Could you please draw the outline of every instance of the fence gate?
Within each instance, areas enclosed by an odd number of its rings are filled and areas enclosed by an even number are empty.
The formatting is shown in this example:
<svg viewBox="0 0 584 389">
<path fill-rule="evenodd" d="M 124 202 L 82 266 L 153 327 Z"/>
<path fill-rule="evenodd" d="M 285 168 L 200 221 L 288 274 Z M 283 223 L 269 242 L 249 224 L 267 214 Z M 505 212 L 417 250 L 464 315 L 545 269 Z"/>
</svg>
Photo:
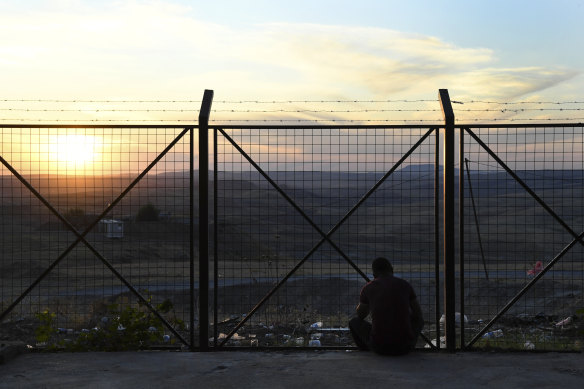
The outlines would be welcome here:
<svg viewBox="0 0 584 389">
<path fill-rule="evenodd" d="M 410 281 L 418 294 L 427 324 L 418 347 L 430 347 L 430 340 L 439 337 L 440 289 L 438 233 L 437 164 L 438 129 L 425 127 L 368 126 L 334 127 L 329 126 L 297 127 L 260 126 L 214 128 L 214 165 L 213 250 L 214 258 L 212 347 L 351 347 L 353 343 L 347 327 L 350 316 L 354 314 L 360 290 L 371 275 L 370 264 L 375 257 L 386 256 L 393 264 L 397 275 Z"/>
<path fill-rule="evenodd" d="M 32 344 L 42 341 L 52 346 L 111 350 L 136 347 L 137 339 L 145 346 L 194 346 L 193 285 L 189 277 L 193 259 L 192 177 L 193 157 L 191 142 L 193 129 L 165 126 L 32 126 L 0 127 L 0 188 L 2 195 L 0 210 L 0 255 L 1 293 L 0 319 L 3 337 L 27 341 Z M 39 322 L 45 324 L 46 335 L 34 333 Z M 47 328 L 58 328 L 55 334 Z"/>
<path fill-rule="evenodd" d="M 584 283 L 583 267 L 584 205 L 584 130 L 582 125 L 528 126 L 478 126 L 471 128 L 461 128 L 460 150 L 461 224 L 460 294 L 462 310 L 469 321 L 462 320 L 461 342 L 463 347 L 569 351 L 581 349 L 582 330 L 577 323 L 577 314 L 584 306 L 582 294 Z"/>
</svg>

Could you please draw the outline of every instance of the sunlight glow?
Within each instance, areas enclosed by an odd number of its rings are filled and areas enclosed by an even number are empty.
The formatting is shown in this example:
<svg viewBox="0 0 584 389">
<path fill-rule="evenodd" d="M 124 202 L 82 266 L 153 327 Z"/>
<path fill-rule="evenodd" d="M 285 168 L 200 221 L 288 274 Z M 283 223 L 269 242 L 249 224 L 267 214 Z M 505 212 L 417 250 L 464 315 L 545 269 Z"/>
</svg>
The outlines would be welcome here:
<svg viewBox="0 0 584 389">
<path fill-rule="evenodd" d="M 51 162 L 57 166 L 58 170 L 65 170 L 69 171 L 74 170 L 76 174 L 83 173 L 89 166 L 95 162 L 101 143 L 99 139 L 93 136 L 77 134 L 68 134 L 66 135 L 57 135 L 52 138 L 49 144 L 49 153 Z"/>
</svg>

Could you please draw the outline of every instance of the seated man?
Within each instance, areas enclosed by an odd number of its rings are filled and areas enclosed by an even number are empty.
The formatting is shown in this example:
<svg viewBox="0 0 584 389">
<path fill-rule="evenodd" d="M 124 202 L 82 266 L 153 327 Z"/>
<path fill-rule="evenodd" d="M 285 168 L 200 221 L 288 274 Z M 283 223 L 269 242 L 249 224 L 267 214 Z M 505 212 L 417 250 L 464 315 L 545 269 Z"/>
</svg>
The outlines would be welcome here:
<svg viewBox="0 0 584 389">
<path fill-rule="evenodd" d="M 380 354 L 399 355 L 406 354 L 414 348 L 424 323 L 421 309 L 414 291 L 409 282 L 393 276 L 393 267 L 386 258 L 379 257 L 374 260 L 372 264 L 374 278 L 361 289 L 359 305 L 357 307 L 357 316 L 350 321 L 349 326 L 354 339 L 358 347 L 363 350 L 371 349 Z M 371 312 L 372 324 L 364 320 Z"/>
</svg>

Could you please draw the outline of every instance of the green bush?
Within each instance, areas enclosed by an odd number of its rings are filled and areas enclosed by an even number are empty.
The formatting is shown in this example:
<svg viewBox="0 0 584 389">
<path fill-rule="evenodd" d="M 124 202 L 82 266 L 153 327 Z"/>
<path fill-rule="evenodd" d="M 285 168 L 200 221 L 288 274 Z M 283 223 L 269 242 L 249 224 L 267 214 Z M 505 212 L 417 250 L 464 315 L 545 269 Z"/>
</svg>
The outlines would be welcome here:
<svg viewBox="0 0 584 389">
<path fill-rule="evenodd" d="M 159 216 L 160 212 L 153 204 L 149 203 L 148 204 L 144 206 L 139 209 L 136 217 L 136 221 L 142 222 L 145 221 L 157 221 Z"/>
<path fill-rule="evenodd" d="M 82 330 L 75 339 L 61 339 L 56 342 L 47 344 L 47 350 L 63 349 L 69 351 L 123 351 L 144 349 L 154 345 L 166 342 L 174 345 L 175 339 L 170 338 L 164 339 L 164 328 L 160 319 L 140 303 L 138 307 L 128 306 L 122 309 L 118 304 L 110 304 L 107 315 L 103 317 L 99 325 L 89 330 Z M 40 322 L 35 332 L 38 343 L 47 343 L 54 334 L 58 333 L 54 321 L 56 314 L 45 311 L 37 316 Z M 160 313 L 168 313 L 174 308 L 171 300 L 167 300 L 155 306 L 156 311 Z M 171 323 L 180 329 L 184 329 L 184 322 L 175 318 Z"/>
<path fill-rule="evenodd" d="M 48 343 L 53 335 L 57 333 L 57 329 L 55 327 L 55 322 L 56 314 L 46 310 L 36 315 L 36 316 L 40 323 L 38 327 L 35 330 L 35 336 L 38 343 Z"/>
</svg>

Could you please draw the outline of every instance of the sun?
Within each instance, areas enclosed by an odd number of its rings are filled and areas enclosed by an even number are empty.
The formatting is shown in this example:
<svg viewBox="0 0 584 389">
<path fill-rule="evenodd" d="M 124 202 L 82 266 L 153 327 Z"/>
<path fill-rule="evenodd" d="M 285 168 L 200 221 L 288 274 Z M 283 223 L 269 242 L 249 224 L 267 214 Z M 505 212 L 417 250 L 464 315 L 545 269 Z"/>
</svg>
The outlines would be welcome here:
<svg viewBox="0 0 584 389">
<path fill-rule="evenodd" d="M 69 134 L 67 135 L 59 135 L 55 137 L 49 148 L 51 161 L 59 165 L 59 169 L 76 170 L 83 170 L 89 164 L 95 160 L 98 143 L 96 137 L 87 135 L 75 134 Z"/>
</svg>

